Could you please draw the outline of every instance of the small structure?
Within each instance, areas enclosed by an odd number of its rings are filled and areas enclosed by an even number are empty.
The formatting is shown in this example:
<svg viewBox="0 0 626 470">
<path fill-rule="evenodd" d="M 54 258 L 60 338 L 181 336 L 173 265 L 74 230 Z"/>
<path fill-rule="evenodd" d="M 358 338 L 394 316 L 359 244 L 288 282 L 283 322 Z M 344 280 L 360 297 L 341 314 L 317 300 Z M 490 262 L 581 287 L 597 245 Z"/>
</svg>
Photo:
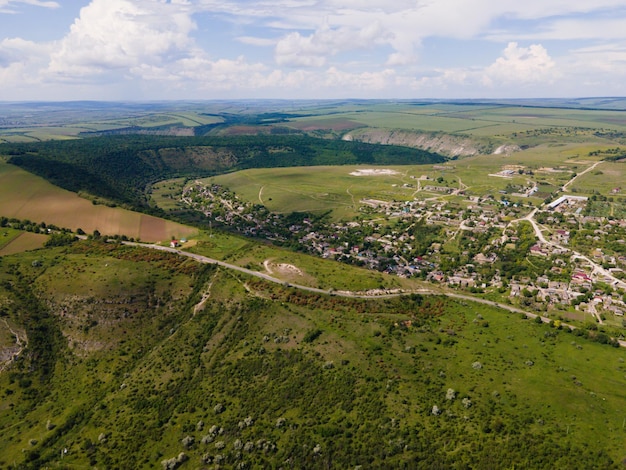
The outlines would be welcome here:
<svg viewBox="0 0 626 470">
<path fill-rule="evenodd" d="M 549 204 L 548 205 L 548 209 L 554 209 L 560 205 L 564 202 L 569 200 L 580 201 L 587 201 L 588 199 L 587 197 L 583 196 L 564 195 Z"/>
</svg>

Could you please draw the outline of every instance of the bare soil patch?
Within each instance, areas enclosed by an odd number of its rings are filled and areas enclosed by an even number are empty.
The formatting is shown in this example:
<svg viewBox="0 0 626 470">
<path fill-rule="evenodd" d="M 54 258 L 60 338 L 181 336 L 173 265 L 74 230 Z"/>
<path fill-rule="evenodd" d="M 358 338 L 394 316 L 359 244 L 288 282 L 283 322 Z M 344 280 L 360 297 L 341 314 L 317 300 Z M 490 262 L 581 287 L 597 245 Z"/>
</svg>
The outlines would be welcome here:
<svg viewBox="0 0 626 470">
<path fill-rule="evenodd" d="M 0 250 L 0 256 L 3 256 L 27 251 L 37 249 L 42 247 L 48 238 L 46 235 L 24 232 L 1 249 Z"/>
<path fill-rule="evenodd" d="M 360 169 L 350 173 L 350 175 L 355 176 L 391 176 L 395 175 L 400 174 L 399 172 L 394 170 L 388 169 Z"/>
</svg>

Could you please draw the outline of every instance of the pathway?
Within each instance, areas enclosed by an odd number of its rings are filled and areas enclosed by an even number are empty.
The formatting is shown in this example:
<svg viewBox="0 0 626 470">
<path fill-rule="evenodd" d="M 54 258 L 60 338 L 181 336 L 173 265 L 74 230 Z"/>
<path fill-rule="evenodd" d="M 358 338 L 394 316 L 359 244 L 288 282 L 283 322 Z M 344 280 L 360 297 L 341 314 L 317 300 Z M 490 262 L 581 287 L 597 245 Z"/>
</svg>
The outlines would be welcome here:
<svg viewBox="0 0 626 470">
<path fill-rule="evenodd" d="M 337 291 L 333 289 L 322 289 L 290 283 L 274 277 L 262 272 L 252 270 L 228 263 L 197 254 L 183 251 L 173 248 L 152 244 L 146 244 L 134 242 L 121 242 L 126 245 L 136 246 L 174 253 L 191 258 L 201 263 L 213 264 L 272 282 L 297 289 L 318 294 L 332 295 L 342 297 L 362 299 L 384 298 L 393 298 L 412 294 L 433 295 L 443 295 L 452 298 L 478 303 L 495 307 L 515 313 L 523 314 L 532 319 L 536 318 L 538 315 L 518 308 L 513 306 L 489 300 L 457 293 L 442 291 L 436 291 L 429 289 L 419 289 L 410 291 L 376 294 L 370 294 L 357 292 L 343 291 Z M 552 320 L 546 317 L 541 317 L 542 322 L 548 323 Z M 626 347 L 626 341 L 619 340 L 620 347 Z M 562 323 L 563 327 L 576 328 L 568 324 Z"/>
</svg>

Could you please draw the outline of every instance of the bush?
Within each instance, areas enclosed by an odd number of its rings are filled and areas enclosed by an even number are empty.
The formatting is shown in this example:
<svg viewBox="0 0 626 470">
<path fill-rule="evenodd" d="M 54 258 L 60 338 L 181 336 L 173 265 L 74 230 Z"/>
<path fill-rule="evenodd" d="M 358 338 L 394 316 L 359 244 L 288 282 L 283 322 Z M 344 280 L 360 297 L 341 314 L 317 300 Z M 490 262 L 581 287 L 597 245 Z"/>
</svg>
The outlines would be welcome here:
<svg viewBox="0 0 626 470">
<path fill-rule="evenodd" d="M 321 329 L 313 329 L 315 330 L 310 330 L 304 335 L 303 340 L 306 343 L 311 343 L 317 339 L 323 332 Z"/>
</svg>

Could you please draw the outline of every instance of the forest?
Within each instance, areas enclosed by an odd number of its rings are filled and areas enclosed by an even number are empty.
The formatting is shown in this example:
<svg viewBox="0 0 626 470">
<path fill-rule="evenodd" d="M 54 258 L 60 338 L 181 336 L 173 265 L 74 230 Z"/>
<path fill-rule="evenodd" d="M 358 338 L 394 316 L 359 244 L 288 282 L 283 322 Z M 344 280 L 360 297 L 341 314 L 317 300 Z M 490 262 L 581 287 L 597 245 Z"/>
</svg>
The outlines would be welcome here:
<svg viewBox="0 0 626 470">
<path fill-rule="evenodd" d="M 56 185 L 74 192 L 84 192 L 137 210 L 150 211 L 146 190 L 148 185 L 157 181 L 181 176 L 198 177 L 251 168 L 271 168 L 275 167 L 363 164 L 389 165 L 438 163 L 444 161 L 444 157 L 428 151 L 403 147 L 321 139 L 300 135 L 271 136 L 191 137 L 168 137 L 124 135 L 91 138 L 67 141 L 52 141 L 24 144 L 5 144 L 0 147 L 0 152 L 10 156 L 9 162 L 46 179 Z"/>
</svg>

